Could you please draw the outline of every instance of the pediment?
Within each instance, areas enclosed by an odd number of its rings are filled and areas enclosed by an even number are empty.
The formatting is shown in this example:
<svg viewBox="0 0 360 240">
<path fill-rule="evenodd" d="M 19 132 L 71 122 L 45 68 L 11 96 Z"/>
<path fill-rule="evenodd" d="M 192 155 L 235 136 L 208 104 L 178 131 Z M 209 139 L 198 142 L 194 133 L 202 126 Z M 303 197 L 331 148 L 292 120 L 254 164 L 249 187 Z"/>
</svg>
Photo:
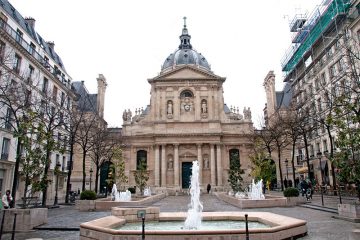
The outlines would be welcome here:
<svg viewBox="0 0 360 240">
<path fill-rule="evenodd" d="M 186 79 L 223 79 L 223 78 L 204 70 L 191 66 L 184 66 L 177 68 L 167 72 L 161 74 L 153 79 L 154 80 L 159 80 Z"/>
</svg>

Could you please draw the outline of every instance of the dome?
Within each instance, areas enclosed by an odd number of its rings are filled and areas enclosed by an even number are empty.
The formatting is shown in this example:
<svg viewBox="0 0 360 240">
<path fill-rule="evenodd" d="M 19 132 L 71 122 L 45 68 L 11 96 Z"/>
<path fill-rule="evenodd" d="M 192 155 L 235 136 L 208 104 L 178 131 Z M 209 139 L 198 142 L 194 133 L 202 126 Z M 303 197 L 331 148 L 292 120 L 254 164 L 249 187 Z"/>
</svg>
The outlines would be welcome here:
<svg viewBox="0 0 360 240">
<path fill-rule="evenodd" d="M 186 22 L 184 22 L 184 26 L 180 39 L 181 42 L 178 49 L 173 53 L 168 56 L 165 60 L 161 70 L 163 71 L 177 66 L 178 65 L 185 65 L 189 64 L 204 68 L 208 70 L 209 71 L 211 71 L 210 65 L 202 54 L 197 52 L 196 50 L 192 49 L 192 45 L 190 43 L 191 36 L 188 33 L 188 31 L 186 27 Z M 186 20 L 186 17 L 184 17 L 184 21 Z"/>
</svg>

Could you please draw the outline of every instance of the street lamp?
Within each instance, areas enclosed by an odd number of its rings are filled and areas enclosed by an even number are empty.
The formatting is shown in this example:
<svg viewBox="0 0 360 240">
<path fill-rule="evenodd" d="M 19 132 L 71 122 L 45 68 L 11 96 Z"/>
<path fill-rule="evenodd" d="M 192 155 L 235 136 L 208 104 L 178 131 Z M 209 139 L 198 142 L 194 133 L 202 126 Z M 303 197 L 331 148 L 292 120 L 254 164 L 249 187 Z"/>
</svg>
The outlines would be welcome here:
<svg viewBox="0 0 360 240">
<path fill-rule="evenodd" d="M 91 167 L 90 172 L 90 192 L 92 189 L 92 178 L 93 170 Z"/>
<path fill-rule="evenodd" d="M 62 165 L 58 162 L 57 161 L 54 172 L 56 176 L 55 192 L 54 204 L 53 204 L 54 206 L 58 205 L 58 186 L 59 178 L 58 180 L 59 176 L 59 170 L 61 166 Z"/>
</svg>

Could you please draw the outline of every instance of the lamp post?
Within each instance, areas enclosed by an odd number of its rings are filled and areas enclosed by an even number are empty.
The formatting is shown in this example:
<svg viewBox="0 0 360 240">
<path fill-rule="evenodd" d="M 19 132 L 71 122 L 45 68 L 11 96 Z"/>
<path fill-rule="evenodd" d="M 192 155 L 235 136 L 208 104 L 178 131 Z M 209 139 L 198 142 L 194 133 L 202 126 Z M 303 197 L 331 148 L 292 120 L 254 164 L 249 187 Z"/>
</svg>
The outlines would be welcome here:
<svg viewBox="0 0 360 240">
<path fill-rule="evenodd" d="M 54 172 L 56 175 L 55 193 L 54 204 L 53 204 L 54 206 L 58 205 L 58 184 L 59 178 L 58 180 L 59 176 L 59 170 L 61 166 L 62 165 L 58 162 L 57 161 Z"/>
<path fill-rule="evenodd" d="M 92 178 L 93 170 L 91 167 L 90 172 L 90 192 L 92 189 Z"/>
</svg>

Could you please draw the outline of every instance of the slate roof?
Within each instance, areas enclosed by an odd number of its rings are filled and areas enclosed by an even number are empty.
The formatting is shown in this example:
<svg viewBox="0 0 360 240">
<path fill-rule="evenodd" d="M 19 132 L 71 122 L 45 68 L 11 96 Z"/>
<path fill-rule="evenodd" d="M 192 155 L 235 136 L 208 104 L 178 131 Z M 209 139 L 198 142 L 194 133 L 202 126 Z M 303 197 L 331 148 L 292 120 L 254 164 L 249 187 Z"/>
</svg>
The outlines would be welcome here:
<svg viewBox="0 0 360 240">
<path fill-rule="evenodd" d="M 28 25 L 23 17 L 15 8 L 11 3 L 6 0 L 0 0 L 0 6 L 5 10 L 7 14 L 13 18 L 21 27 L 24 32 L 27 32 L 34 42 L 38 43 L 41 46 L 43 46 L 44 51 L 55 61 L 60 68 L 66 72 L 64 65 L 61 59 L 57 54 L 56 52 L 52 50 L 45 40 L 41 37 L 41 35 L 34 30 L 30 25 Z"/>
<path fill-rule="evenodd" d="M 278 92 L 276 92 L 276 100 L 277 108 L 285 107 L 289 107 L 291 102 L 292 96 L 292 91 L 291 84 L 288 82 L 287 81 L 282 91 Z"/>
<path fill-rule="evenodd" d="M 72 83 L 72 88 L 78 96 L 79 98 L 77 102 L 78 104 L 78 108 L 82 110 L 83 111 L 96 112 L 97 110 L 97 94 L 89 94 L 89 93 L 84 84 L 82 81 L 76 81 Z"/>
</svg>

